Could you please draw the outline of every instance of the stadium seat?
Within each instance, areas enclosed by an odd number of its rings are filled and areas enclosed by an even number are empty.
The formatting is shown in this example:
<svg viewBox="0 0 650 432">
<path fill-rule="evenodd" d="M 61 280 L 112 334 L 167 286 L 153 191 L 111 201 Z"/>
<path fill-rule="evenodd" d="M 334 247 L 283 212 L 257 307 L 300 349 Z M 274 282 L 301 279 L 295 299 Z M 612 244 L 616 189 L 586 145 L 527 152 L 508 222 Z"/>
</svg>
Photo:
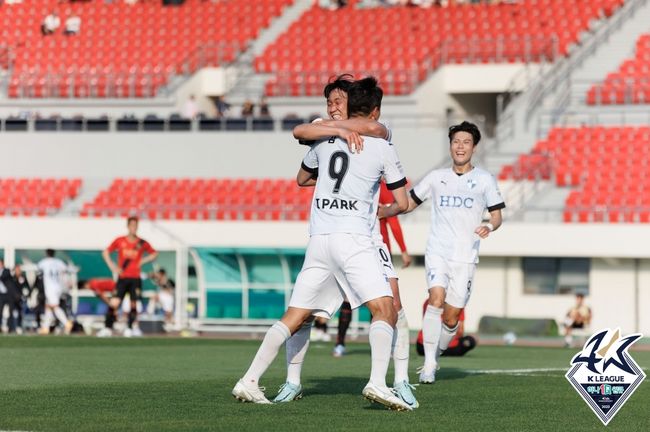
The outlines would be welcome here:
<svg viewBox="0 0 650 432">
<path fill-rule="evenodd" d="M 0 189 L 2 193 L 0 197 L 0 216 L 6 215 L 17 216 L 43 216 L 52 215 L 59 211 L 66 201 L 76 198 L 80 191 L 82 184 L 81 179 L 73 179 L 63 178 L 59 179 L 47 178 L 16 178 L 6 177 L 0 179 Z"/>
</svg>

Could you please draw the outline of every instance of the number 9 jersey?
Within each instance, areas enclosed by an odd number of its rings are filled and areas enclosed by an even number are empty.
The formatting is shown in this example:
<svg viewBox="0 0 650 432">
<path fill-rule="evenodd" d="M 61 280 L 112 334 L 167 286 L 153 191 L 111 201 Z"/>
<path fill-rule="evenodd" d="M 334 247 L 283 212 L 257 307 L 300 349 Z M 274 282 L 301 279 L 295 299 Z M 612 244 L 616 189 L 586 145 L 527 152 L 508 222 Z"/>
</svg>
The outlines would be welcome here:
<svg viewBox="0 0 650 432">
<path fill-rule="evenodd" d="M 384 139 L 364 136 L 364 147 L 361 153 L 350 153 L 347 143 L 338 137 L 316 143 L 308 152 L 302 162 L 302 169 L 318 176 L 311 207 L 310 226 L 310 236 L 334 233 L 352 233 L 370 236 L 378 205 L 379 181 L 383 175 L 389 191 L 406 185 L 406 181 L 400 161 L 393 145 Z"/>
</svg>

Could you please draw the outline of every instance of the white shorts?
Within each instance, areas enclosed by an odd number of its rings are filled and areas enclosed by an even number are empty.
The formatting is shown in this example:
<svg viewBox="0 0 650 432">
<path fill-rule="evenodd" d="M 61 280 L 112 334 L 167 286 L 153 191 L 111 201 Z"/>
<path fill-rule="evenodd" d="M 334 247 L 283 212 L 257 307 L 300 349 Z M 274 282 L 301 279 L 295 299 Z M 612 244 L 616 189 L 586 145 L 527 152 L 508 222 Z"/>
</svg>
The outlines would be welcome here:
<svg viewBox="0 0 650 432">
<path fill-rule="evenodd" d="M 289 304 L 292 307 L 312 310 L 314 315 L 329 318 L 334 315 L 346 297 L 354 310 L 369 301 L 382 297 L 392 297 L 391 290 L 380 263 L 378 253 L 370 237 L 356 234 L 339 233 L 324 235 L 315 235 L 310 238 L 303 266 L 297 278 Z"/>
<path fill-rule="evenodd" d="M 384 274 L 389 279 L 393 278 L 397 279 L 398 278 L 392 262 L 392 258 L 387 246 L 382 240 L 373 239 L 373 245 L 377 248 L 380 260 Z"/>
<path fill-rule="evenodd" d="M 160 291 L 158 295 L 158 297 L 161 307 L 163 311 L 168 313 L 173 312 L 174 308 L 174 297 L 171 293 L 164 291 Z"/>
<path fill-rule="evenodd" d="M 446 292 L 445 302 L 454 307 L 459 308 L 464 308 L 467 304 L 470 298 L 473 280 L 476 264 L 451 261 L 445 259 L 438 255 L 425 255 L 426 276 L 429 289 L 433 287 L 443 287 Z"/>
<path fill-rule="evenodd" d="M 60 303 L 61 297 L 63 293 L 63 289 L 59 286 L 45 286 L 44 289 L 45 297 L 47 305 L 59 305 Z"/>
</svg>

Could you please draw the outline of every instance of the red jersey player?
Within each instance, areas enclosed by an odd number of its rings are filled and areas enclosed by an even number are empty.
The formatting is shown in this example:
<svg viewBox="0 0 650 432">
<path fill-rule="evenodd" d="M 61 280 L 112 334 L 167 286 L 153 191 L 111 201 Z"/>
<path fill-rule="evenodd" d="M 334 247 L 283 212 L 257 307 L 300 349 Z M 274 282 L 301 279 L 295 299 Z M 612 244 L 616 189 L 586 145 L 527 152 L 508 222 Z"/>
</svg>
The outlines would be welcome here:
<svg viewBox="0 0 650 432">
<path fill-rule="evenodd" d="M 383 240 L 391 253 L 391 244 L 387 226 L 390 226 L 393 236 L 398 244 L 402 253 L 403 267 L 408 267 L 411 263 L 411 258 L 408 253 L 404 240 L 400 223 L 397 216 L 385 218 L 380 219 L 380 230 Z M 380 184 L 380 188 L 379 203 L 385 205 L 392 204 L 394 200 L 391 193 L 388 189 L 383 181 Z"/>
<path fill-rule="evenodd" d="M 141 336 L 140 330 L 133 325 L 137 319 L 137 302 L 140 298 L 142 285 L 141 275 L 141 266 L 155 260 L 158 254 L 146 240 L 137 237 L 138 217 L 129 217 L 127 220 L 128 234 L 115 239 L 102 254 L 104 260 L 113 273 L 118 275 L 116 286 L 117 293 L 110 301 L 105 323 L 107 331 L 103 331 L 102 336 L 107 336 L 111 334 L 117 311 L 127 292 L 129 294 L 131 306 L 128 319 L 128 329 L 124 331 L 126 336 Z M 112 252 L 117 252 L 118 256 L 117 265 L 111 257 Z"/>
</svg>

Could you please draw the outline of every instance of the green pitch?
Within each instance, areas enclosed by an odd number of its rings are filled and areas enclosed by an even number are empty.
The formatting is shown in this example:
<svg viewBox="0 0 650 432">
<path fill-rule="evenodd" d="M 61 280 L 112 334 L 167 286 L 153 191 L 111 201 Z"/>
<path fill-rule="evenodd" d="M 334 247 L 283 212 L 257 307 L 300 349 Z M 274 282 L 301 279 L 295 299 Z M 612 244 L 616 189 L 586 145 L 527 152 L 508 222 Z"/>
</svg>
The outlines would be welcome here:
<svg viewBox="0 0 650 432">
<path fill-rule="evenodd" d="M 349 355 L 337 360 L 331 356 L 331 344 L 313 343 L 304 368 L 305 399 L 284 405 L 260 406 L 237 402 L 230 394 L 231 388 L 246 369 L 258 346 L 257 341 L 227 341 L 204 339 L 96 339 L 81 337 L 0 337 L 0 430 L 79 431 L 290 431 L 335 430 L 406 431 L 434 430 L 449 431 L 599 431 L 605 428 L 563 376 L 576 349 L 568 349 L 480 346 L 464 358 L 443 358 L 437 384 L 418 387 L 415 393 L 420 402 L 419 410 L 404 413 L 392 412 L 364 400 L 360 394 L 369 373 L 369 347 L 365 344 L 349 344 Z M 650 382 L 644 382 L 609 425 L 607 431 L 650 431 Z M 284 377 L 284 355 L 283 351 L 263 380 L 268 396 L 273 396 Z M 650 352 L 634 351 L 633 356 L 642 368 L 650 368 Z M 411 365 L 411 380 L 416 382 L 415 369 L 422 361 L 413 351 Z"/>
</svg>

